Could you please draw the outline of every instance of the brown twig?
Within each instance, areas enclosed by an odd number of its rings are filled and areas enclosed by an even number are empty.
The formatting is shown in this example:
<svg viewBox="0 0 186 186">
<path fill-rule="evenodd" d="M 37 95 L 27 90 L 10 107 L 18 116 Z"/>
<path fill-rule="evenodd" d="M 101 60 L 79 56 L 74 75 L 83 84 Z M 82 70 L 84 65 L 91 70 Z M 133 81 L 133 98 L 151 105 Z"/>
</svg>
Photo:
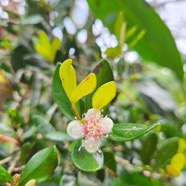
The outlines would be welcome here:
<svg viewBox="0 0 186 186">
<path fill-rule="evenodd" d="M 8 162 L 12 159 L 12 156 L 5 158 L 0 161 L 0 165 L 6 164 Z"/>
</svg>

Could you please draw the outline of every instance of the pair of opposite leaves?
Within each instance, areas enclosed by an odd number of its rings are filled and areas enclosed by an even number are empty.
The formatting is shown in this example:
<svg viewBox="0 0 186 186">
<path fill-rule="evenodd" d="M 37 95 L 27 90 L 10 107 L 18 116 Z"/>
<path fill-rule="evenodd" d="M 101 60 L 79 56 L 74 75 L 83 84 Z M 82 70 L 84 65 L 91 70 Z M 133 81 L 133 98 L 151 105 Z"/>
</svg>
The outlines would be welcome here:
<svg viewBox="0 0 186 186">
<path fill-rule="evenodd" d="M 86 78 L 81 81 L 79 85 L 77 85 L 75 71 L 72 65 L 72 60 L 70 59 L 66 59 L 61 65 L 59 70 L 60 78 L 62 82 L 62 85 L 71 103 L 74 104 L 80 100 L 83 97 L 91 93 L 95 90 L 97 83 L 96 75 L 94 73 L 90 73 Z M 92 104 L 93 108 L 100 110 L 106 105 L 115 97 L 116 93 L 116 85 L 114 81 L 110 81 L 110 82 L 104 84 L 100 87 L 98 89 L 94 94 L 92 98 Z"/>
</svg>

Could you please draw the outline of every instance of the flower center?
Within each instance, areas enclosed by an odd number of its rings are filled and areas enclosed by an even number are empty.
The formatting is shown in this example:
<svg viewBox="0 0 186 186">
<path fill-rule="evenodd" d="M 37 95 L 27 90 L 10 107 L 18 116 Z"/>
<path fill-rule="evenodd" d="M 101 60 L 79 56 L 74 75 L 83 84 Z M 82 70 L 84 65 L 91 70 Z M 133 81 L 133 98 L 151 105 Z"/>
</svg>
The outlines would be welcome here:
<svg viewBox="0 0 186 186">
<path fill-rule="evenodd" d="M 90 119 L 88 120 L 84 120 L 83 130 L 85 135 L 85 136 L 98 139 L 98 137 L 99 139 L 101 135 L 102 137 L 103 132 L 102 134 L 102 129 L 99 123 L 99 120 Z"/>
</svg>

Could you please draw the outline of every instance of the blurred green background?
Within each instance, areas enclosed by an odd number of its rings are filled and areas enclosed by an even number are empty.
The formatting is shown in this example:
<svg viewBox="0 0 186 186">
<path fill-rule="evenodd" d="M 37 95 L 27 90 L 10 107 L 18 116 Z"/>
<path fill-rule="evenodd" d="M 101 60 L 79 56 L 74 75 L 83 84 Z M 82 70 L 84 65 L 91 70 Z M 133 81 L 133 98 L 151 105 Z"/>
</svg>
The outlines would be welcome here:
<svg viewBox="0 0 186 186">
<path fill-rule="evenodd" d="M 10 0 L 0 0 L 0 9 L 0 135 L 11 137 L 6 141 L 0 136 L 0 164 L 7 170 L 16 162 L 10 173 L 13 175 L 22 171 L 16 168 L 26 164 L 33 154 L 44 148 L 56 144 L 59 154 L 59 163 L 53 175 L 38 185 L 63 186 L 78 185 L 82 186 L 86 185 L 95 186 L 102 185 L 109 186 L 136 185 L 169 186 L 173 185 L 182 186 L 186 185 L 185 174 L 186 161 L 179 172 L 179 176 L 175 178 L 167 172 L 166 165 L 171 164 L 171 159 L 178 153 L 182 153 L 186 157 L 186 81 L 185 73 L 186 59 L 183 47 L 179 51 L 174 40 L 182 35 L 174 36 L 160 17 L 158 12 L 166 11 L 166 6 L 170 3 L 181 4 L 182 2 L 157 1 L 131 0 L 27 0 L 14 1 Z M 105 111 L 116 123 L 136 123 L 148 125 L 157 122 L 161 122 L 161 130 L 151 132 L 135 140 L 123 143 L 118 143 L 107 140 L 104 144 L 104 166 L 101 170 L 91 173 L 87 173 L 79 170 L 71 163 L 68 139 L 61 134 L 57 135 L 50 131 L 60 131 L 65 132 L 68 119 L 61 113 L 52 97 L 52 79 L 56 64 L 69 58 L 73 59 L 73 65 L 76 70 L 78 81 L 82 80 L 103 58 L 107 60 L 111 67 L 117 87 L 117 97 Z"/>
</svg>

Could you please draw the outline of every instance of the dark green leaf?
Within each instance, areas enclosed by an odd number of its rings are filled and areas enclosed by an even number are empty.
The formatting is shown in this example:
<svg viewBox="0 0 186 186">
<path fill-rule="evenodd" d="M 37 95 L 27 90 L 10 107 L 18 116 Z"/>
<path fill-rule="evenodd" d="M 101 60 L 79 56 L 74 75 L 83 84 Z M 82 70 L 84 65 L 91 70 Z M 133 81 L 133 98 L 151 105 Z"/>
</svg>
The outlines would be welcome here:
<svg viewBox="0 0 186 186">
<path fill-rule="evenodd" d="M 11 176 L 6 169 L 4 169 L 1 165 L 0 167 L 0 183 L 4 183 L 7 182 L 11 183 L 13 180 Z"/>
<path fill-rule="evenodd" d="M 93 11 L 97 18 L 101 19 L 105 25 L 109 28 L 112 33 L 114 33 L 114 26 L 116 18 L 119 13 L 123 13 L 125 20 L 127 24 L 127 31 L 133 27 L 137 27 L 137 31 L 132 38 L 128 39 L 127 43 L 129 44 L 135 40 L 139 35 L 143 31 L 145 31 L 145 35 L 138 41 L 134 48 L 144 59 L 155 62 L 161 65 L 169 68 L 173 70 L 181 81 L 183 78 L 183 70 L 182 61 L 171 33 L 165 24 L 160 18 L 159 16 L 150 5 L 143 0 L 137 0 L 133 1 L 129 0 L 101 0 L 103 1 L 88 0 L 89 5 L 92 11 Z"/>
<path fill-rule="evenodd" d="M 81 147 L 81 140 L 76 140 L 78 141 L 74 141 L 72 145 L 71 157 L 73 162 L 75 165 L 77 167 L 82 170 L 87 172 L 91 172 L 96 171 L 102 168 L 103 164 L 103 156 L 102 152 L 90 153 L 87 152 L 84 147 Z"/>
<path fill-rule="evenodd" d="M 25 164 L 30 156 L 31 156 L 30 153 L 31 155 L 32 144 L 28 142 L 24 144 L 23 144 L 21 149 L 20 160 L 22 164 Z"/>
<path fill-rule="evenodd" d="M 178 139 L 177 137 L 174 137 L 167 139 L 162 142 L 158 147 L 157 151 L 155 153 L 155 165 L 153 165 L 157 168 L 163 167 L 170 162 L 170 159 L 177 153 L 178 145 Z"/>
<path fill-rule="evenodd" d="M 158 141 L 157 136 L 156 134 L 152 132 L 153 133 L 149 133 L 142 138 L 142 148 L 140 154 L 141 154 L 141 158 L 144 164 L 150 164 L 151 161 L 153 156 L 156 149 L 157 143 Z"/>
<path fill-rule="evenodd" d="M 42 182 L 48 179 L 52 174 L 56 167 L 58 163 L 58 159 L 56 147 L 55 146 L 51 146 L 51 147 L 46 148 L 36 153 L 29 161 L 26 165 L 22 172 L 20 176 L 19 183 L 19 185 L 23 185 L 27 182 L 32 179 L 35 179 L 37 182 L 38 183 Z"/>
<path fill-rule="evenodd" d="M 109 136 L 112 140 L 117 141 L 129 141 L 134 139 L 148 132 L 153 129 L 159 125 L 161 124 L 157 123 L 148 126 L 146 125 L 141 124 L 127 123 L 121 123 L 119 124 L 115 124 L 112 130 L 112 132 Z"/>
<path fill-rule="evenodd" d="M 94 74 L 95 72 L 97 79 L 97 84 L 96 89 L 97 89 L 102 85 L 110 81 L 113 81 L 114 80 L 113 75 L 112 69 L 111 68 L 107 60 L 103 59 L 105 60 L 103 60 L 97 65 L 93 71 Z"/>
<path fill-rule="evenodd" d="M 53 78 L 52 88 L 53 96 L 54 99 L 62 113 L 67 117 L 72 120 L 75 116 L 72 109 L 71 103 L 68 98 L 62 86 L 62 85 L 59 75 L 59 69 L 60 65 L 59 63 L 56 67 Z"/>
<path fill-rule="evenodd" d="M 103 152 L 104 156 L 104 165 L 106 166 L 110 169 L 115 173 L 116 173 L 116 163 L 115 158 L 113 152 Z"/>
<path fill-rule="evenodd" d="M 27 62 L 28 61 L 24 60 L 24 54 L 25 56 L 28 52 L 27 48 L 22 45 L 21 45 L 17 47 L 16 47 L 11 56 L 11 61 L 12 67 L 14 70 L 15 71 L 19 70 L 20 68 L 24 68 L 26 66 Z"/>
</svg>

